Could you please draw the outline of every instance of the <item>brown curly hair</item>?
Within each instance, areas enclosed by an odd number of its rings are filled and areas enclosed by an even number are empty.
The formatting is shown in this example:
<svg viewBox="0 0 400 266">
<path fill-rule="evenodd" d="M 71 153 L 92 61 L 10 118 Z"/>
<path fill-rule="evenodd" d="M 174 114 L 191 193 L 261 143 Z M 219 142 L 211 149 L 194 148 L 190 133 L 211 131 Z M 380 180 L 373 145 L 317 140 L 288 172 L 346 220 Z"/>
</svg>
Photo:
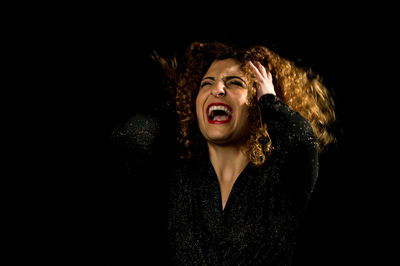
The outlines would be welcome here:
<svg viewBox="0 0 400 266">
<path fill-rule="evenodd" d="M 221 60 L 231 58 L 237 61 L 249 82 L 248 104 L 251 123 L 250 134 L 243 146 L 245 153 L 254 165 L 259 166 L 263 164 L 273 148 L 266 124 L 262 122 L 260 110 L 256 98 L 256 89 L 257 83 L 254 75 L 250 69 L 248 61 L 259 62 L 272 74 L 276 95 L 293 110 L 301 114 L 311 125 L 317 140 L 319 151 L 323 150 L 328 145 L 336 140 L 328 128 L 335 121 L 334 102 L 327 88 L 323 85 L 319 76 L 308 70 L 298 67 L 292 62 L 285 59 L 263 46 L 253 46 L 243 49 L 236 49 L 231 46 L 216 42 L 207 43 L 193 42 L 185 53 L 183 64 L 178 64 L 176 58 L 169 61 L 155 54 L 153 58 L 161 64 L 170 81 L 170 85 L 176 101 L 176 110 L 179 117 L 179 142 L 183 145 L 185 153 L 181 158 L 190 158 L 207 152 L 206 141 L 202 136 L 198 127 L 195 109 L 195 101 L 201 80 L 214 60 Z"/>
</svg>

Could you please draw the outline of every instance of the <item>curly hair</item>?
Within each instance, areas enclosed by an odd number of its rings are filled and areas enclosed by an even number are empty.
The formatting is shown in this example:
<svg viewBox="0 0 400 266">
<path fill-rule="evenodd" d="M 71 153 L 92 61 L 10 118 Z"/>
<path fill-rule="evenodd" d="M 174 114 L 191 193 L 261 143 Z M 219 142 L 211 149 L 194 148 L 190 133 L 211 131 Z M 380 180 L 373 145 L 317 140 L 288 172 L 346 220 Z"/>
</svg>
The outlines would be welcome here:
<svg viewBox="0 0 400 266">
<path fill-rule="evenodd" d="M 245 48 L 237 49 L 222 43 L 215 42 L 207 43 L 193 42 L 185 53 L 183 64 L 178 64 L 176 58 L 169 61 L 155 54 L 154 59 L 160 62 L 167 76 L 172 83 L 170 84 L 176 103 L 176 110 L 179 117 L 179 141 L 184 147 L 182 158 L 190 158 L 206 153 L 207 149 L 206 141 L 202 136 L 198 127 L 195 108 L 195 101 L 201 80 L 213 61 L 231 58 L 238 62 L 242 71 L 250 82 L 247 103 L 249 108 L 250 120 L 249 136 L 243 146 L 244 153 L 248 156 L 251 163 L 257 166 L 262 165 L 270 154 L 273 147 L 273 141 L 269 137 L 267 125 L 261 121 L 261 113 L 256 98 L 256 90 L 257 82 L 254 75 L 250 69 L 248 61 L 259 62 L 272 74 L 276 95 L 293 110 L 303 116 L 311 125 L 315 134 L 319 151 L 320 151 L 336 140 L 328 127 L 335 121 L 334 102 L 327 88 L 323 85 L 320 77 L 311 71 L 296 66 L 293 62 L 281 57 L 264 46 L 252 46 Z"/>
</svg>

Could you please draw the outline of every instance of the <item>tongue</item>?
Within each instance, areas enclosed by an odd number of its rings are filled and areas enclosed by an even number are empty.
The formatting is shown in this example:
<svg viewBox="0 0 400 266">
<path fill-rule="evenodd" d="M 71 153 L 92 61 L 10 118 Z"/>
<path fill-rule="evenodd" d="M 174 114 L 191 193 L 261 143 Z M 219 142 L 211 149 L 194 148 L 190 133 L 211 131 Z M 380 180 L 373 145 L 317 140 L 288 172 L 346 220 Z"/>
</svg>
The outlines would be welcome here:
<svg viewBox="0 0 400 266">
<path fill-rule="evenodd" d="M 227 115 L 219 115 L 215 116 L 213 120 L 216 121 L 224 121 L 228 120 L 229 116 Z"/>
</svg>

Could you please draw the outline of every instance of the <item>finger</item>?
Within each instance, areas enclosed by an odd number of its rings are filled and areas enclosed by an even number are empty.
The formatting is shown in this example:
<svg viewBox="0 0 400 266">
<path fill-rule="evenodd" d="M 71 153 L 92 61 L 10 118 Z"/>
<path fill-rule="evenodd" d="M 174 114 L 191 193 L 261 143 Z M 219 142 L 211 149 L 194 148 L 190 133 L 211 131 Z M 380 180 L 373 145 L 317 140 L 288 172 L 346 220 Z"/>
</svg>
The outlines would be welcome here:
<svg viewBox="0 0 400 266">
<path fill-rule="evenodd" d="M 272 76 L 271 72 L 267 72 L 267 78 L 272 82 L 273 79 Z"/>
<path fill-rule="evenodd" d="M 267 75 L 265 67 L 259 62 L 257 62 L 257 65 L 260 72 L 264 78 L 267 78 Z"/>
<path fill-rule="evenodd" d="M 249 64 L 250 62 L 250 66 L 256 76 L 256 77 L 259 81 L 263 81 L 261 80 L 265 79 L 261 73 L 260 72 L 258 68 L 250 61 Z"/>
</svg>

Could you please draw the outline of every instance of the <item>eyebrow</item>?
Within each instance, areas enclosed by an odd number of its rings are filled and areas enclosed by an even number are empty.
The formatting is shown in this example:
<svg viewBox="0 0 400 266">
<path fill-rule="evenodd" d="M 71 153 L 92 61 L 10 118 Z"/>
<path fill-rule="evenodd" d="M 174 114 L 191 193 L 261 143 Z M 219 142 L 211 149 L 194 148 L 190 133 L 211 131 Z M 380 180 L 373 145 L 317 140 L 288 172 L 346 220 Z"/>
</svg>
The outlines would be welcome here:
<svg viewBox="0 0 400 266">
<path fill-rule="evenodd" d="M 239 79 L 245 83 L 246 84 L 247 84 L 245 80 L 238 76 L 228 76 L 224 77 L 225 82 L 226 80 L 235 79 Z"/>
<path fill-rule="evenodd" d="M 214 81 L 216 79 L 213 77 L 205 77 L 201 80 L 210 79 Z"/>
<path fill-rule="evenodd" d="M 245 83 L 246 84 L 247 84 L 245 80 L 238 76 L 227 76 L 223 78 L 224 81 L 232 79 L 239 79 Z M 215 79 L 216 78 L 212 77 L 206 76 L 208 77 L 205 77 L 201 80 L 209 79 L 215 81 Z"/>
</svg>

